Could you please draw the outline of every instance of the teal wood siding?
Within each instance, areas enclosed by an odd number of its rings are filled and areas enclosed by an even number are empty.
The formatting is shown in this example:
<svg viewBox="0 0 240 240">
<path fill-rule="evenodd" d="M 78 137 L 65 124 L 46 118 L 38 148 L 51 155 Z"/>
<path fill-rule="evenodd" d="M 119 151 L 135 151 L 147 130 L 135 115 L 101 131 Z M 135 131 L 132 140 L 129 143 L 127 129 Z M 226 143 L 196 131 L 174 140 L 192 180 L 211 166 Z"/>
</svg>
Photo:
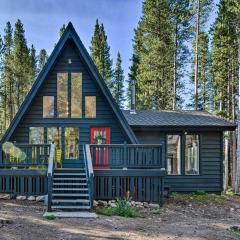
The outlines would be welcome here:
<svg viewBox="0 0 240 240">
<path fill-rule="evenodd" d="M 168 175 L 165 180 L 165 185 L 170 187 L 171 191 L 182 192 L 191 192 L 200 189 L 210 192 L 221 192 L 223 185 L 223 180 L 222 176 L 223 172 L 223 161 L 222 132 L 196 132 L 200 137 L 200 175 L 182 175 L 174 176 Z M 171 132 L 146 131 L 146 129 L 142 131 L 134 131 L 140 143 L 160 143 L 164 142 L 166 144 L 165 139 L 166 134 L 171 134 Z M 172 132 L 172 134 L 177 134 L 177 132 Z M 184 159 L 182 156 L 182 162 Z M 184 170 L 181 171 L 184 172 Z"/>
<path fill-rule="evenodd" d="M 80 158 L 82 158 L 82 149 L 81 145 L 84 144 L 89 143 L 90 135 L 90 127 L 111 127 L 110 138 L 111 143 L 122 143 L 130 141 L 120 125 L 117 118 L 108 103 L 105 97 L 101 91 L 82 60 L 79 55 L 76 47 L 72 40 L 68 40 L 65 45 L 60 55 L 45 80 L 26 113 L 11 137 L 9 141 L 24 142 L 28 142 L 28 132 L 30 126 L 36 126 L 51 127 L 55 126 L 68 127 L 79 127 L 80 131 L 79 135 L 80 139 Z M 83 97 L 82 101 L 83 113 L 83 118 L 49 118 L 43 118 L 43 108 L 42 104 L 43 100 L 43 96 L 55 96 L 55 114 L 56 116 L 57 94 L 57 72 L 82 72 L 83 78 Z M 85 96 L 96 96 L 96 101 L 97 117 L 94 119 L 88 119 L 84 118 L 85 106 Z M 68 59 L 71 59 L 72 64 L 68 64 Z M 45 139 L 46 137 L 46 131 L 45 133 Z"/>
</svg>

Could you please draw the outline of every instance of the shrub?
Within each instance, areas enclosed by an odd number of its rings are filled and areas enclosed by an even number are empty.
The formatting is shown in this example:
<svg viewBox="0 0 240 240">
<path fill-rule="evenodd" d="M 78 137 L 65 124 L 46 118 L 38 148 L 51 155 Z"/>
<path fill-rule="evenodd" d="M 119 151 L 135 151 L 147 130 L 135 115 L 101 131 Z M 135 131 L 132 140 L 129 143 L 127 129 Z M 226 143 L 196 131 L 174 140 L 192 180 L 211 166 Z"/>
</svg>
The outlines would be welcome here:
<svg viewBox="0 0 240 240">
<path fill-rule="evenodd" d="M 52 214 L 53 215 L 49 215 L 45 216 L 45 219 L 50 220 L 55 220 L 56 218 L 56 216 Z"/>
<path fill-rule="evenodd" d="M 177 196 L 177 192 L 171 192 L 170 196 L 172 197 L 176 197 Z"/>
<path fill-rule="evenodd" d="M 197 195 L 207 195 L 207 193 L 203 190 L 199 189 L 197 190 L 196 190 L 194 194 Z"/>
<path fill-rule="evenodd" d="M 97 209 L 97 213 L 100 214 L 108 216 L 113 216 L 113 215 L 117 216 L 128 217 L 135 217 L 139 216 L 135 210 L 131 207 L 131 202 L 130 204 L 131 198 L 129 193 L 129 191 L 123 199 L 117 198 L 116 199 L 116 207 L 101 208 Z"/>
</svg>

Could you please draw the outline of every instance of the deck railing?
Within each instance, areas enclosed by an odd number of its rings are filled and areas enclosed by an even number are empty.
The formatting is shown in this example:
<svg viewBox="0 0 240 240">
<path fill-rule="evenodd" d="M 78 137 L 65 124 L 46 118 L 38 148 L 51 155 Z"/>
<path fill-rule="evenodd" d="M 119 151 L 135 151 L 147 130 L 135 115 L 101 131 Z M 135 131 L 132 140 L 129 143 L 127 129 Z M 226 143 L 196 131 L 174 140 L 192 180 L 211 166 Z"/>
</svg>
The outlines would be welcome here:
<svg viewBox="0 0 240 240">
<path fill-rule="evenodd" d="M 83 145 L 83 151 L 85 167 L 87 175 L 86 174 L 87 178 L 88 186 L 90 198 L 90 203 L 91 209 L 93 206 L 93 199 L 94 179 L 94 175 L 92 161 L 90 149 L 89 144 L 85 145 Z"/>
<path fill-rule="evenodd" d="M 100 144 L 102 145 L 91 144 L 90 147 L 92 159 L 93 164 L 94 168 L 102 168 L 119 169 L 123 168 L 134 169 L 161 169 L 164 165 L 164 150 L 163 145 L 159 144 Z"/>
<path fill-rule="evenodd" d="M 118 197 L 122 198 L 128 195 L 130 195 L 133 200 L 138 201 L 157 202 L 161 204 L 163 203 L 164 195 L 164 179 L 166 174 L 164 158 L 165 159 L 164 145 L 160 144 L 106 144 L 96 145 L 92 144 L 90 147 L 91 156 L 94 172 L 94 191 L 93 195 L 95 199 L 102 199 L 109 200 Z"/>
<path fill-rule="evenodd" d="M 52 210 L 52 183 L 54 168 L 54 160 L 55 152 L 55 148 L 54 144 L 51 144 L 50 151 L 50 155 L 49 159 L 47 175 L 48 181 L 48 212 L 51 212 Z"/>
<path fill-rule="evenodd" d="M 36 167 L 47 166 L 48 164 L 48 160 L 50 152 L 50 145 L 48 144 L 16 144 L 8 143 L 2 145 L 2 162 L 0 163 L 0 167 L 2 168 L 6 168 L 19 167 L 17 168 L 33 167 L 38 166 Z"/>
</svg>

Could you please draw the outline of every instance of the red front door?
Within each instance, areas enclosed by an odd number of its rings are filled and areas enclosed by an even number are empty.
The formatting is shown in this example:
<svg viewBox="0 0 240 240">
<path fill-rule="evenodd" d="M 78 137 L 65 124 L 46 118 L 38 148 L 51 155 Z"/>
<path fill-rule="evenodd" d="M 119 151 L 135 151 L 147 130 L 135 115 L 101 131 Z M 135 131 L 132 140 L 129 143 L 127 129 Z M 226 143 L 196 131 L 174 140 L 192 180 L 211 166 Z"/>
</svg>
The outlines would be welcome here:
<svg viewBox="0 0 240 240">
<path fill-rule="evenodd" d="M 110 144 L 110 128 L 102 127 L 92 127 L 90 131 L 90 144 Z M 101 149 L 96 148 L 95 153 L 95 158 L 94 169 L 108 169 L 108 150 L 107 148 Z M 104 152 L 101 152 L 102 151 Z"/>
</svg>

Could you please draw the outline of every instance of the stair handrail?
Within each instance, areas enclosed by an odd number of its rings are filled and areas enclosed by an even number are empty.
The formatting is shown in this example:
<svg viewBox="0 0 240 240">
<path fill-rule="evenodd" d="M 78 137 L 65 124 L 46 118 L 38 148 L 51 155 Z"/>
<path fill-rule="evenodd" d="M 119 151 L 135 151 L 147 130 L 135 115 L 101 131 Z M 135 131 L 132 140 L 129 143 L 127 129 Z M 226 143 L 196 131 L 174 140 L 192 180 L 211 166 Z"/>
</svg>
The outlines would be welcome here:
<svg viewBox="0 0 240 240">
<path fill-rule="evenodd" d="M 48 181 L 48 212 L 51 212 L 52 210 L 51 206 L 52 202 L 52 177 L 54 169 L 54 161 L 55 151 L 55 147 L 53 143 L 52 143 L 50 147 L 50 151 L 48 167 L 47 175 Z"/>
<path fill-rule="evenodd" d="M 83 148 L 85 163 L 87 175 L 88 185 L 89 189 L 90 201 L 90 205 L 92 209 L 93 203 L 93 189 L 94 185 L 93 179 L 94 181 L 94 175 L 92 163 L 92 159 L 90 150 L 90 146 L 89 144 L 85 144 L 84 146 L 83 144 Z"/>
</svg>

